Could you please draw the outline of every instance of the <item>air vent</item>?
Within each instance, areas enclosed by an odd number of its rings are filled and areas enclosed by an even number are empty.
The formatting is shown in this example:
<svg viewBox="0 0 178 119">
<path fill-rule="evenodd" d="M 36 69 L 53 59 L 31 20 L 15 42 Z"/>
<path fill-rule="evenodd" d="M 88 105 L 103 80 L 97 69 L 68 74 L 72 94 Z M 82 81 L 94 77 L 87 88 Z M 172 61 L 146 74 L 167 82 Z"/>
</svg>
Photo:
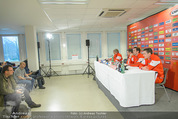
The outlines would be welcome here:
<svg viewBox="0 0 178 119">
<path fill-rule="evenodd" d="M 111 18 L 123 15 L 127 10 L 125 9 L 102 9 L 102 10 L 99 14 L 98 16 L 101 17 L 107 18 Z"/>
</svg>

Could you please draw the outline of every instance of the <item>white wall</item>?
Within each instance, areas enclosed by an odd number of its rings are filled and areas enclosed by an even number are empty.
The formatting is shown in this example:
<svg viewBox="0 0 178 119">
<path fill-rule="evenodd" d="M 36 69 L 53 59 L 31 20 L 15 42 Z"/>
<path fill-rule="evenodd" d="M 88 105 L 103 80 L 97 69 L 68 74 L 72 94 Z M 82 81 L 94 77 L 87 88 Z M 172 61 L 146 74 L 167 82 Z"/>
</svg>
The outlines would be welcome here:
<svg viewBox="0 0 178 119">
<path fill-rule="evenodd" d="M 104 59 L 108 57 L 107 46 L 107 31 L 102 31 L 104 32 L 80 32 L 81 35 L 81 45 L 82 55 L 82 59 L 76 60 L 68 60 L 67 53 L 66 35 L 69 32 L 61 32 L 56 34 L 60 34 L 60 36 L 61 44 L 60 42 L 61 48 L 61 60 L 52 60 L 52 68 L 59 74 L 64 74 L 62 75 L 68 74 L 83 73 L 83 72 L 87 66 L 87 47 L 85 43 L 85 41 L 87 38 L 87 33 L 101 33 L 102 51 L 102 58 L 100 59 Z M 46 59 L 45 41 L 44 37 L 46 33 L 40 33 L 42 32 L 38 33 L 38 39 L 40 43 L 40 62 L 41 66 L 43 66 L 44 71 L 48 71 L 49 62 Z M 120 32 L 120 45 L 121 49 L 120 53 L 122 54 L 123 58 L 126 58 L 126 50 L 127 46 L 126 45 L 127 41 L 126 36 L 126 31 L 114 31 L 116 32 Z M 94 58 L 90 58 L 90 61 L 93 68 L 93 63 L 96 59 Z M 66 47 L 63 47 L 63 44 L 66 44 Z M 79 32 L 75 32 L 78 33 L 80 33 Z M 72 33 L 74 33 L 73 31 Z"/>
</svg>

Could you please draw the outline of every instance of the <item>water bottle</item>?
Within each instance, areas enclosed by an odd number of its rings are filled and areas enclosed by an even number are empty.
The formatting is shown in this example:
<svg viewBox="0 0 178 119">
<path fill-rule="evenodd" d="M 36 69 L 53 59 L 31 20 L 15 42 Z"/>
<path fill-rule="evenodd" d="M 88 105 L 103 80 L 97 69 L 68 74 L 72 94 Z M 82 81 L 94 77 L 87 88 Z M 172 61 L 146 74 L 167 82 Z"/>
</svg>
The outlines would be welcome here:
<svg viewBox="0 0 178 119">
<path fill-rule="evenodd" d="M 122 61 L 121 68 L 121 73 L 125 73 L 125 70 L 124 61 Z"/>
<path fill-rule="evenodd" d="M 99 61 L 98 54 L 96 57 L 96 61 Z"/>
</svg>

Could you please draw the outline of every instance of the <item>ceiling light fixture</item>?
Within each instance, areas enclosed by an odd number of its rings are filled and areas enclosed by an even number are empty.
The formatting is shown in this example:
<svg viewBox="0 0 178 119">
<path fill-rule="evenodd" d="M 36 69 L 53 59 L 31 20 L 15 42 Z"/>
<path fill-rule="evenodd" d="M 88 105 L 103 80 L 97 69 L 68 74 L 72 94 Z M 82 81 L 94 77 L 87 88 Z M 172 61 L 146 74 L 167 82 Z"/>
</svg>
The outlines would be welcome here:
<svg viewBox="0 0 178 119">
<path fill-rule="evenodd" d="M 66 5 L 81 5 L 89 3 L 88 2 L 88 0 L 39 0 L 41 4 L 53 4 Z"/>
</svg>

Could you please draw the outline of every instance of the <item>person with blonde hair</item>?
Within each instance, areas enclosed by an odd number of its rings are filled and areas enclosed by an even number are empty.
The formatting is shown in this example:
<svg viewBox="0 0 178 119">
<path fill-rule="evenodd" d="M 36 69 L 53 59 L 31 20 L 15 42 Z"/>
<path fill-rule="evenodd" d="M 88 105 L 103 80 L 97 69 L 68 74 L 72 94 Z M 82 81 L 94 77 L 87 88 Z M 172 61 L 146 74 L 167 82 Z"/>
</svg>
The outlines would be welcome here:
<svg viewBox="0 0 178 119">
<path fill-rule="evenodd" d="M 113 57 L 115 63 L 117 61 L 121 62 L 122 60 L 122 55 L 120 54 L 118 49 L 114 49 L 113 51 L 114 55 Z"/>
</svg>

